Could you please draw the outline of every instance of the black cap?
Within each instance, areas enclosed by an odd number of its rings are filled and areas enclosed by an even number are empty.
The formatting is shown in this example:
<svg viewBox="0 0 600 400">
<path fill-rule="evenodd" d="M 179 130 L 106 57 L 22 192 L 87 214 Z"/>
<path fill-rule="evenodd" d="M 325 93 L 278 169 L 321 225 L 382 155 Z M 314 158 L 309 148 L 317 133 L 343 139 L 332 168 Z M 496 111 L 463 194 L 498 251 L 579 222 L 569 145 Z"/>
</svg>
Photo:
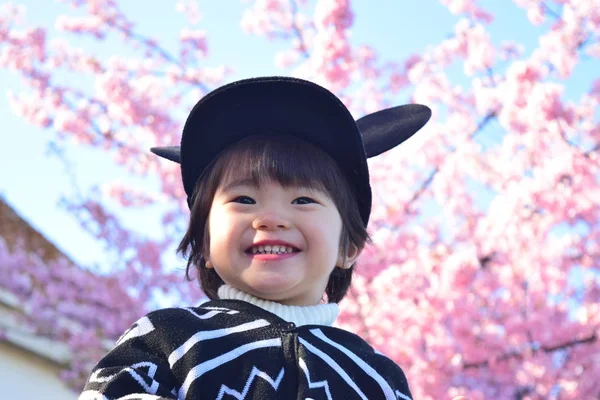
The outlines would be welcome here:
<svg viewBox="0 0 600 400">
<path fill-rule="evenodd" d="M 184 188 L 190 205 L 196 183 L 205 170 L 221 152 L 233 144 L 254 134 L 277 133 L 292 135 L 320 147 L 332 157 L 347 177 L 355 192 L 361 217 L 366 227 L 370 215 L 372 199 L 367 162 L 367 158 L 380 154 L 400 144 L 420 129 L 430 119 L 431 111 L 425 106 L 412 104 L 386 109 L 363 117 L 356 121 L 341 101 L 330 91 L 312 82 L 288 77 L 261 77 L 234 82 L 221 87 L 204 96 L 194 107 L 188 117 L 183 130 L 181 146 L 155 147 L 150 150 L 160 156 L 180 163 Z"/>
</svg>

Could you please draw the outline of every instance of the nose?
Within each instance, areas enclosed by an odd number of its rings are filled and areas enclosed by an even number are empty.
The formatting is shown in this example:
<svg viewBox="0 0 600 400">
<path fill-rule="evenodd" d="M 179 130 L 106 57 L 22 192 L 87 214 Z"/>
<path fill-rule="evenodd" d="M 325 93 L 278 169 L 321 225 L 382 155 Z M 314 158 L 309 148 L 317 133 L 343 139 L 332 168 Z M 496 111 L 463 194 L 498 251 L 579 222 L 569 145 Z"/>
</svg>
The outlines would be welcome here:
<svg viewBox="0 0 600 400">
<path fill-rule="evenodd" d="M 286 218 L 282 216 L 273 214 L 258 216 L 253 222 L 253 228 L 257 230 L 282 230 L 289 229 L 292 223 Z"/>
</svg>

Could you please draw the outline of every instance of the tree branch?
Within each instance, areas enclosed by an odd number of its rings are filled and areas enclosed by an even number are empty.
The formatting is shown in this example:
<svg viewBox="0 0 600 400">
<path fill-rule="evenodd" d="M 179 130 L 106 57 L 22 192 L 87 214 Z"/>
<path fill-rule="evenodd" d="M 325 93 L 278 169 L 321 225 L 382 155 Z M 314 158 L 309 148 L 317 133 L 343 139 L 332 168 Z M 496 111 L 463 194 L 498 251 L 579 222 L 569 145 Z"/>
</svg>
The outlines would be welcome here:
<svg viewBox="0 0 600 400">
<path fill-rule="evenodd" d="M 557 12 L 555 11 L 551 8 L 545 3 L 541 3 L 542 8 L 546 11 L 546 12 L 557 20 L 562 19 L 561 15 Z"/>
<path fill-rule="evenodd" d="M 423 194 L 426 190 L 431 184 L 433 180 L 439 171 L 439 167 L 436 167 L 430 174 L 422 183 L 419 188 L 415 192 L 409 201 L 406 203 L 404 208 L 405 214 L 410 214 L 410 209 L 414 204 Z M 452 150 L 449 154 L 453 152 Z"/>
<path fill-rule="evenodd" d="M 590 344 L 598 340 L 598 335 L 595 333 L 585 338 L 572 340 L 567 342 L 551 346 L 541 346 L 537 347 L 531 343 L 530 348 L 534 354 L 539 351 L 546 353 L 551 353 L 560 350 L 564 350 L 576 346 L 586 344 Z M 507 361 L 511 359 L 515 359 L 522 360 L 524 357 L 524 351 L 513 351 L 501 355 L 495 358 L 494 361 Z M 489 366 L 491 360 L 479 361 L 481 362 L 464 363 L 463 369 L 469 369 Z"/>
<path fill-rule="evenodd" d="M 292 13 L 292 22 L 293 30 L 296 36 L 299 41 L 299 50 L 302 55 L 307 59 L 310 57 L 303 37 L 299 27 L 297 24 L 296 17 L 298 12 L 298 8 L 295 0 L 290 0 L 290 4 Z"/>
<path fill-rule="evenodd" d="M 593 153 L 599 150 L 600 150 L 600 143 L 599 143 L 591 149 L 583 153 L 586 158 L 590 158 L 591 153 Z"/>
<path fill-rule="evenodd" d="M 411 198 L 406 204 L 404 208 L 405 214 L 409 214 L 410 210 L 413 205 L 422 195 L 431 184 L 436 176 L 440 170 L 440 166 L 437 166 L 422 183 L 416 191 Z M 496 112 L 489 112 L 478 124 L 475 130 L 470 134 L 470 138 L 473 138 L 482 131 L 489 122 L 497 116 Z M 452 148 L 447 155 L 449 155 L 455 152 L 457 148 Z"/>
<path fill-rule="evenodd" d="M 565 129 L 563 129 L 562 125 L 559 120 L 558 122 L 560 129 L 560 135 L 564 142 L 568 145 L 582 154 L 586 158 L 591 161 L 593 161 L 592 156 L 591 158 L 592 153 L 596 152 L 596 151 L 600 150 L 600 143 L 596 144 L 592 149 L 586 150 L 583 149 L 578 145 L 570 140 L 569 139 L 566 134 Z"/>
<path fill-rule="evenodd" d="M 476 128 L 472 134 L 471 132 L 470 138 L 473 138 L 479 134 L 492 119 L 496 118 L 497 114 L 497 112 L 496 111 L 492 111 L 487 114 L 478 124 Z"/>
</svg>

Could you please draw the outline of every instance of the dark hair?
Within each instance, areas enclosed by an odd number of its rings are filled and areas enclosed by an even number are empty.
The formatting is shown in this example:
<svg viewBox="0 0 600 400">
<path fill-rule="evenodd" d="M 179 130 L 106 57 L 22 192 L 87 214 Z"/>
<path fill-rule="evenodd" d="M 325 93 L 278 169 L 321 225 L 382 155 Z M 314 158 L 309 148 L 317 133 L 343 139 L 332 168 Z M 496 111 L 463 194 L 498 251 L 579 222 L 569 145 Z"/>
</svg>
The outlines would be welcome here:
<svg viewBox="0 0 600 400">
<path fill-rule="evenodd" d="M 218 299 L 218 288 L 225 283 L 213 268 L 206 268 L 204 254 L 209 247 L 210 242 L 208 224 L 208 220 L 213 198 L 220 184 L 231 179 L 250 178 L 257 186 L 268 180 L 275 180 L 285 187 L 300 186 L 320 190 L 328 194 L 338 209 L 342 220 L 342 231 L 340 241 L 340 249 L 344 258 L 351 245 L 361 250 L 370 239 L 360 215 L 355 195 L 345 176 L 331 157 L 322 149 L 310 143 L 290 135 L 255 135 L 234 144 L 221 153 L 202 175 L 196 184 L 191 201 L 191 213 L 188 229 L 176 251 L 188 257 L 186 276 L 190 281 L 190 266 L 195 266 L 202 289 L 210 299 Z M 330 276 L 326 289 L 327 301 L 331 303 L 337 303 L 345 296 L 350 286 L 355 264 L 346 270 L 336 266 Z M 239 176 L 244 172 L 248 176 Z"/>
</svg>

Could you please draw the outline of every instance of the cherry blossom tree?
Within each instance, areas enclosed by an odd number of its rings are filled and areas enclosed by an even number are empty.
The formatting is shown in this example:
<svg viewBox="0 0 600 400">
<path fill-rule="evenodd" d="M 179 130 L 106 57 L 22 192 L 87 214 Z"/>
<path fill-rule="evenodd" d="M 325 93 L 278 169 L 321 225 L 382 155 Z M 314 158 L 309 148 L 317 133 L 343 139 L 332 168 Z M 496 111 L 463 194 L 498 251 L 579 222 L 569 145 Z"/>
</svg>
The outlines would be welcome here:
<svg viewBox="0 0 600 400">
<path fill-rule="evenodd" d="M 540 31 L 537 48 L 526 54 L 521 44 L 491 37 L 489 26 L 494 16 L 475 0 L 439 0 L 457 19 L 443 41 L 404 60 L 388 59 L 369 46 L 356 44 L 350 35 L 355 17 L 349 0 L 258 0 L 246 3 L 241 25 L 246 34 L 285 44 L 273 57 L 283 73 L 310 79 L 331 89 L 359 116 L 396 103 L 400 95 L 410 92 L 409 101 L 429 105 L 434 115 L 415 146 L 397 149 L 370 161 L 375 199 L 370 228 L 375 243 L 363 252 L 351 294 L 343 303 L 339 325 L 356 332 L 400 364 L 408 375 L 415 399 L 441 399 L 465 394 L 469 399 L 590 399 L 600 397 L 600 222 L 600 129 L 599 125 L 600 76 L 575 98 L 564 95 L 575 67 L 600 59 L 600 8 L 595 0 L 513 0 Z M 93 343 L 114 339 L 134 315 L 113 318 L 115 329 L 100 329 L 104 317 L 120 307 L 123 291 L 140 306 L 135 311 L 151 309 L 155 293 L 178 293 L 182 302 L 196 301 L 201 295 L 195 286 L 182 283 L 182 272 L 169 269 L 160 261 L 184 230 L 187 211 L 177 165 L 150 156 L 149 146 L 177 144 L 185 112 L 204 94 L 233 77 L 231 66 L 207 67 L 200 60 L 210 59 L 210 39 L 199 27 L 200 8 L 193 0 L 180 0 L 176 9 L 189 19 L 180 32 L 178 54 L 138 32 L 134 21 L 122 12 L 116 0 L 65 0 L 75 11 L 56 20 L 54 27 L 24 25 L 22 7 L 4 4 L 0 11 L 0 66 L 24 78 L 28 89 L 10 96 L 14 113 L 43 131 L 54 146 L 73 145 L 101 150 L 131 175 L 154 183 L 137 187 L 117 182 L 100 184 L 90 192 L 65 198 L 63 206 L 120 261 L 108 274 L 118 285 L 107 285 L 107 295 L 90 304 L 98 317 L 92 320 L 74 311 L 82 301 L 76 296 L 60 297 L 82 328 L 76 334 L 44 333 L 67 341 L 74 348 L 94 336 Z M 165 235 L 158 240 L 123 224 L 119 210 L 149 209 L 163 221 Z M 102 43 L 117 36 L 130 53 L 106 58 L 64 40 L 53 40 L 55 30 Z M 37 276 L 41 267 L 3 249 L 3 265 L 18 263 L 24 275 Z M 3 276 L 0 284 L 21 295 L 23 302 L 45 302 L 28 298 L 32 288 Z M 74 388 L 80 387 L 87 363 L 74 361 L 68 376 Z M 65 278 L 47 274 L 39 278 L 40 284 L 61 293 Z M 88 82 L 88 89 L 59 78 L 70 73 Z M 459 80 L 450 72 L 457 64 L 463 69 Z"/>
</svg>

